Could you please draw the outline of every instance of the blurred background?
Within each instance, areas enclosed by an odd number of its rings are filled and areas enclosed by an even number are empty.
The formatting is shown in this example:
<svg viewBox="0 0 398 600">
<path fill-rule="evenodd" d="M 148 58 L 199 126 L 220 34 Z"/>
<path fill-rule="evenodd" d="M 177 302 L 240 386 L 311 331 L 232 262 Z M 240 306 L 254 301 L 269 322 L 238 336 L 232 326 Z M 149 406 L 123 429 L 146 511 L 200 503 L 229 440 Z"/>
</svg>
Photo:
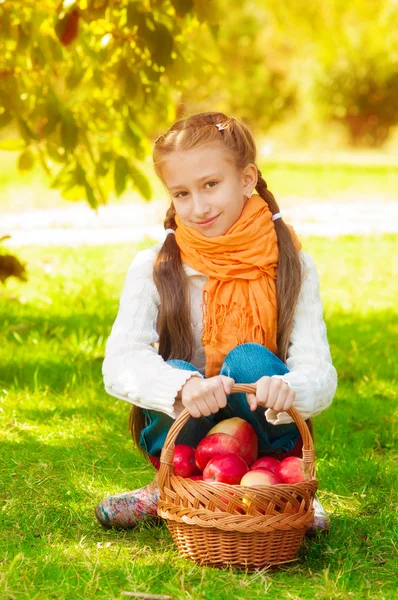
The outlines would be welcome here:
<svg viewBox="0 0 398 600">
<path fill-rule="evenodd" d="M 335 235 L 345 233 L 394 232 L 398 227 L 398 6 L 396 1 L 320 0 L 314 4 L 299 0 L 275 1 L 245 0 L 233 7 L 225 0 L 128 1 L 122 0 L 6 1 L 0 2 L 0 170 L 0 235 L 11 235 L 1 246 L 119 242 L 160 236 L 167 197 L 152 170 L 151 157 L 152 141 L 178 118 L 197 111 L 216 110 L 241 118 L 250 126 L 258 147 L 258 163 L 286 218 L 303 234 Z"/>
</svg>

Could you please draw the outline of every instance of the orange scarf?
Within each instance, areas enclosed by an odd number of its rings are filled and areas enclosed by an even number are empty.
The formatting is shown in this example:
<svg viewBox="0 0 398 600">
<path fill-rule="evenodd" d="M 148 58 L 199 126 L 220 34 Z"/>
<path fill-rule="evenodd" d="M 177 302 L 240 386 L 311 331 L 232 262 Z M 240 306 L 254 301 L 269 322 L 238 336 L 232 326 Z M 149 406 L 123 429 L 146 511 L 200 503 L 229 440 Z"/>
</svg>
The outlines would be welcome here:
<svg viewBox="0 0 398 600">
<path fill-rule="evenodd" d="M 224 236 L 207 237 L 193 229 L 185 226 L 176 215 L 176 240 L 181 252 L 182 261 L 196 270 L 209 276 L 204 288 L 202 300 L 203 318 L 203 328 L 202 341 L 205 349 L 206 363 L 205 376 L 209 377 L 219 374 L 225 356 L 237 345 L 248 342 L 256 342 L 267 347 L 271 352 L 277 353 L 277 315 L 276 278 L 279 253 L 277 243 L 277 237 L 272 216 L 267 204 L 259 195 L 255 194 L 247 201 L 239 218 Z M 302 246 L 291 225 L 289 225 L 295 247 L 300 250 Z"/>
</svg>

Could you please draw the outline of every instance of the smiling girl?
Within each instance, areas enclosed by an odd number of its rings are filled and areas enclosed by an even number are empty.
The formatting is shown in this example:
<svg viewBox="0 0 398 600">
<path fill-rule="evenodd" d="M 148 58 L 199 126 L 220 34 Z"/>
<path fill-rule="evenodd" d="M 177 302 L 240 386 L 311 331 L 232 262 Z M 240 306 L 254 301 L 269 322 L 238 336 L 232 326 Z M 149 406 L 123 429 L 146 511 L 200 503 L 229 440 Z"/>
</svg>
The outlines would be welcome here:
<svg viewBox="0 0 398 600">
<path fill-rule="evenodd" d="M 304 251 L 292 227 L 284 222 L 277 203 L 256 164 L 256 147 L 251 133 L 241 120 L 214 111 L 192 115 L 179 121 L 156 140 L 153 153 L 154 167 L 171 200 L 165 221 L 165 237 L 162 242 L 137 254 L 128 270 L 117 316 L 107 343 L 103 371 L 105 389 L 109 394 L 132 403 L 130 422 L 134 441 L 157 469 L 167 432 L 185 406 L 191 416 L 175 442 L 195 446 L 219 420 L 238 416 L 248 421 L 255 429 L 259 442 L 259 453 L 276 456 L 301 455 L 301 438 L 295 424 L 286 412 L 293 405 L 307 421 L 329 406 L 337 388 L 337 374 L 332 362 L 323 315 L 317 270 L 312 258 Z M 144 517 L 156 517 L 159 490 L 155 480 L 145 488 L 105 498 L 96 508 L 95 514 L 102 526 L 132 528 Z M 256 394 L 230 393 L 233 383 L 256 383 Z M 317 501 L 314 527 L 326 529 L 329 525 L 327 517 Z"/>
</svg>

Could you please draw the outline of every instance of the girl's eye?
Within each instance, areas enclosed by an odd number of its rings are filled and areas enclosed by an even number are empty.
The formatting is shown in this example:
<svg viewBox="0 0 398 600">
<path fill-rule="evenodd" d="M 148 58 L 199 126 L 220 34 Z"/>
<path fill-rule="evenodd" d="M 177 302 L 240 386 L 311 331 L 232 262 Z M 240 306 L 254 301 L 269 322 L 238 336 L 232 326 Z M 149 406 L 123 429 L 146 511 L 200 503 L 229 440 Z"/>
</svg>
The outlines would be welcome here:
<svg viewBox="0 0 398 600">
<path fill-rule="evenodd" d="M 175 198 L 181 198 L 185 196 L 180 196 L 180 194 L 185 194 L 186 192 L 181 191 L 174 195 Z M 216 181 L 210 181 L 212 182 L 208 182 L 204 185 L 214 184 L 217 185 L 218 182 Z M 213 185 L 210 187 L 214 187 Z"/>
</svg>

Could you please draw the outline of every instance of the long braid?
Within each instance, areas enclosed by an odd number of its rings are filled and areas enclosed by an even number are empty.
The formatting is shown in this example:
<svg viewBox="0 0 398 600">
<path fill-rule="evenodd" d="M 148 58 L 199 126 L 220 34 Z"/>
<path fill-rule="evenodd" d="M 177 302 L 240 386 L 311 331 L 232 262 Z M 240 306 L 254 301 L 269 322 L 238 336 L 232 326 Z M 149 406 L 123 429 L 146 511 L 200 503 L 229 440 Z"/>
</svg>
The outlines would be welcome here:
<svg viewBox="0 0 398 600">
<path fill-rule="evenodd" d="M 293 324 L 294 311 L 300 291 L 303 277 L 302 268 L 297 251 L 292 241 L 289 229 L 282 219 L 276 219 L 274 224 L 278 242 L 279 258 L 278 264 L 276 286 L 278 312 L 277 323 L 277 345 L 279 358 L 286 362 Z M 261 170 L 257 167 L 258 175 L 258 180 L 256 188 L 259 194 L 267 203 L 273 215 L 281 211 L 275 198 L 269 190 L 266 182 L 262 176 Z M 314 431 L 312 417 L 305 421 L 314 440 Z M 297 273 L 300 273 L 300 277 L 297 277 Z"/>
<path fill-rule="evenodd" d="M 277 339 L 278 355 L 281 360 L 286 361 L 287 355 L 293 324 L 294 311 L 301 288 L 302 278 L 302 270 L 298 253 L 293 243 L 289 229 L 282 219 L 276 219 L 274 223 L 277 239 L 279 255 L 276 284 L 277 304 L 278 309 L 277 320 Z M 261 170 L 257 167 L 258 175 L 258 180 L 256 188 L 259 194 L 267 203 L 272 214 L 280 212 L 279 206 L 273 195 L 269 190 L 266 182 L 262 176 Z M 299 278 L 296 274 L 300 274 Z"/>
<path fill-rule="evenodd" d="M 167 304 L 161 302 L 158 313 L 157 328 L 159 332 L 159 347 L 158 351 L 164 360 L 175 359 L 191 361 L 194 345 L 194 338 L 190 320 L 188 279 L 184 269 L 179 248 L 174 235 L 168 234 L 155 260 L 153 270 L 153 278 L 161 298 L 168 298 Z M 130 414 L 129 425 L 133 439 L 138 448 L 142 450 L 139 444 L 141 431 L 145 426 L 145 417 L 143 411 L 140 407 L 133 405 Z M 172 202 L 166 213 L 164 228 L 176 230 L 177 226 L 175 220 L 176 211 Z M 187 307 L 181 312 L 181 306 Z M 178 341 L 172 345 L 171 340 Z"/>
</svg>

